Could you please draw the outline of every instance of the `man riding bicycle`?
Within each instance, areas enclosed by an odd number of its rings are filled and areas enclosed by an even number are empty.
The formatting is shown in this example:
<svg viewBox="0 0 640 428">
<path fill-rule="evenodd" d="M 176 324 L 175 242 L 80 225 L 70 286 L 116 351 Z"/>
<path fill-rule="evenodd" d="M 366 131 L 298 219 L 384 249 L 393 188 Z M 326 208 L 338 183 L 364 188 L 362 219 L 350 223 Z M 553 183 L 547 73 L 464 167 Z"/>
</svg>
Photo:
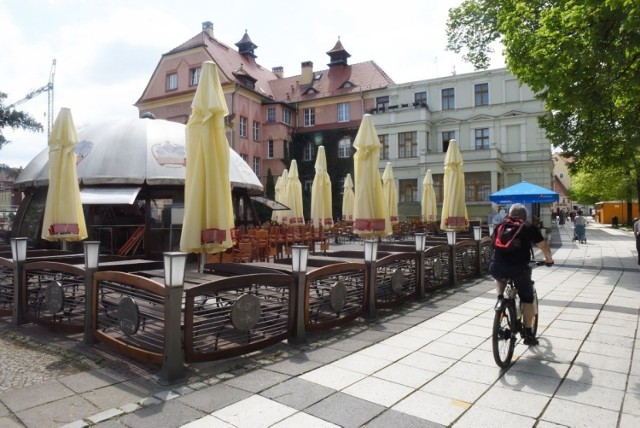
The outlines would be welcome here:
<svg viewBox="0 0 640 428">
<path fill-rule="evenodd" d="M 501 228 L 497 227 L 494 232 L 494 249 L 489 271 L 495 281 L 496 291 L 498 295 L 498 305 L 502 301 L 508 277 L 512 279 L 522 303 L 522 312 L 525 328 L 524 345 L 534 346 L 538 344 L 533 331 L 533 322 L 535 314 L 533 303 L 534 297 L 530 263 L 533 243 L 543 252 L 545 259 L 545 264 L 549 265 L 554 264 L 551 251 L 538 228 L 526 221 L 527 214 L 526 207 L 522 204 L 513 204 L 510 209 L 508 216 L 502 221 L 512 224 L 521 224 L 513 239 L 514 243 L 503 248 L 496 244 L 496 234 Z"/>
</svg>

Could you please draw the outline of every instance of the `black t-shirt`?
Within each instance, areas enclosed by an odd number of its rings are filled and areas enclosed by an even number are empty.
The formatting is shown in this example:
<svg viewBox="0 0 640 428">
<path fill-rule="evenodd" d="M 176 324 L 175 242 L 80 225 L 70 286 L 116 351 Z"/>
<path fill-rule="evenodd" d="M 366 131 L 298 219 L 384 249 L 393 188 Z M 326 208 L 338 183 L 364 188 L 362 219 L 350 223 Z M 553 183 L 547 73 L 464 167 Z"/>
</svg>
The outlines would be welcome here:
<svg viewBox="0 0 640 428">
<path fill-rule="evenodd" d="M 531 260 L 531 246 L 544 240 L 543 236 L 538 228 L 526 221 L 521 231 L 522 241 L 522 245 L 513 251 L 508 253 L 501 251 L 496 251 L 494 248 L 493 257 L 493 261 L 497 263 L 505 264 L 509 265 L 526 264 Z"/>
</svg>

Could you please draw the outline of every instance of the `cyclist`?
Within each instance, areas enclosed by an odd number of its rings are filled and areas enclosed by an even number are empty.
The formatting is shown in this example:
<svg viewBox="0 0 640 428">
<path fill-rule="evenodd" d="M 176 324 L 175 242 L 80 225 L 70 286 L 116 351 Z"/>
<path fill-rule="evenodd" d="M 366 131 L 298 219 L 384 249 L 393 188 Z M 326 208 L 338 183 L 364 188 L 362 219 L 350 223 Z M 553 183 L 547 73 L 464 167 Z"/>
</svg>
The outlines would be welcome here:
<svg viewBox="0 0 640 428">
<path fill-rule="evenodd" d="M 506 285 L 506 278 L 512 279 L 522 302 L 522 312 L 525 329 L 524 345 L 534 346 L 538 344 L 533 331 L 534 310 L 533 303 L 533 283 L 531 277 L 531 268 L 529 264 L 532 253 L 532 243 L 536 245 L 543 252 L 545 259 L 545 264 L 549 265 L 554 264 L 551 251 L 538 228 L 526 221 L 527 213 L 526 207 L 522 204 L 515 204 L 510 207 L 508 216 L 503 222 L 509 221 L 510 219 L 524 221 L 522 229 L 518 234 L 519 245 L 507 251 L 499 248 L 494 248 L 492 259 L 489 267 L 489 271 L 495 281 L 496 291 L 498 295 L 498 304 L 500 304 Z"/>
</svg>

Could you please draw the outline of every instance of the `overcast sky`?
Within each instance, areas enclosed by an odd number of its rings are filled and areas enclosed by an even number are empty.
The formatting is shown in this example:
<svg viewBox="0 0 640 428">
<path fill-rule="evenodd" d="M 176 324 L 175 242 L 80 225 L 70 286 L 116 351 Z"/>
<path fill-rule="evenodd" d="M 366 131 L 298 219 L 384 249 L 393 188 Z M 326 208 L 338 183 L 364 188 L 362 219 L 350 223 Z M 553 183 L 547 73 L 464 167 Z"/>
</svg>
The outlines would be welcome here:
<svg viewBox="0 0 640 428">
<path fill-rule="evenodd" d="M 47 84 L 53 58 L 57 60 L 54 84 L 54 118 L 62 106 L 70 108 L 77 128 L 104 120 L 126 117 L 137 117 L 137 110 L 133 105 L 141 95 L 162 55 L 200 32 L 202 21 L 213 21 L 215 38 L 234 48 L 246 30 L 255 44 L 258 63 L 268 68 L 283 66 L 285 77 L 300 74 L 300 62 L 312 61 L 316 70 L 326 69 L 329 58 L 327 54 L 339 37 L 348 53 L 350 64 L 373 60 L 398 84 L 450 75 L 455 68 L 457 73 L 472 72 L 473 68 L 454 53 L 445 51 L 446 42 L 445 27 L 449 8 L 457 6 L 463 0 L 399 0 L 381 5 L 365 0 L 325 0 L 318 2 L 291 0 L 248 0 L 243 2 L 202 0 L 136 0 L 0 0 L 0 37 L 1 42 L 0 91 L 7 93 L 6 105 L 20 100 L 28 93 Z M 0 162 L 15 167 L 24 166 L 47 145 L 46 136 L 47 92 L 38 96 L 17 107 L 31 114 L 45 126 L 44 134 L 3 129 L 4 136 L 12 142 L 0 149 Z M 504 67 L 499 54 L 490 68 Z"/>
</svg>

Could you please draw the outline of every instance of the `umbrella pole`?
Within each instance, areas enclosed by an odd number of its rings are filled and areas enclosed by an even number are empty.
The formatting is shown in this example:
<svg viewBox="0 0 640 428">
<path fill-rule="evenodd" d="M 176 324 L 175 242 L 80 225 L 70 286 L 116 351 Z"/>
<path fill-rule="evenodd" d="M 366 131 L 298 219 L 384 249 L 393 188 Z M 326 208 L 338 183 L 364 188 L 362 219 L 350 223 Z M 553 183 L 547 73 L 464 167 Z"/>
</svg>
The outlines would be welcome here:
<svg viewBox="0 0 640 428">
<path fill-rule="evenodd" d="M 62 241 L 62 249 L 63 251 L 67 251 L 67 241 Z"/>
<path fill-rule="evenodd" d="M 205 262 L 207 258 L 207 253 L 203 250 L 199 255 L 198 272 L 201 273 L 205 270 L 204 269 Z"/>
</svg>

